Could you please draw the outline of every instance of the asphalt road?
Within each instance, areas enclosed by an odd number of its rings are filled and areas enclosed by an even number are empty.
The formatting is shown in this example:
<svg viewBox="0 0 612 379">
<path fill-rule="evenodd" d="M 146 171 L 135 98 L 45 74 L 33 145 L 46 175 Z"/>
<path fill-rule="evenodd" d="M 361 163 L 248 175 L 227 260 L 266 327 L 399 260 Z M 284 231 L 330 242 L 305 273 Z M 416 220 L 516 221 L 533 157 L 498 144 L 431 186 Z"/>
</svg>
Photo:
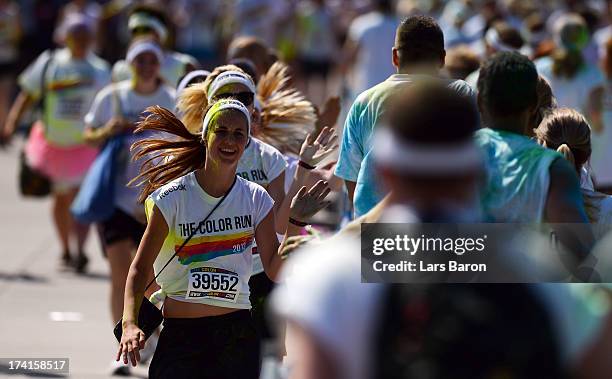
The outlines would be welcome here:
<svg viewBox="0 0 612 379">
<path fill-rule="evenodd" d="M 17 184 L 18 154 L 21 141 L 15 140 L 10 148 L 0 150 L 0 216 L 0 363 L 0 378 L 55 377 L 34 372 L 15 375 L 1 358 L 69 358 L 69 378 L 111 378 L 109 366 L 116 351 L 108 302 L 109 290 L 108 266 L 101 254 L 97 235 L 91 234 L 87 246 L 90 262 L 88 274 L 84 275 L 60 271 L 58 267 L 60 248 L 52 225 L 49 199 L 35 200 L 22 198 L 18 193 Z M 140 367 L 132 371 L 135 377 L 146 377 L 146 367 Z"/>
</svg>

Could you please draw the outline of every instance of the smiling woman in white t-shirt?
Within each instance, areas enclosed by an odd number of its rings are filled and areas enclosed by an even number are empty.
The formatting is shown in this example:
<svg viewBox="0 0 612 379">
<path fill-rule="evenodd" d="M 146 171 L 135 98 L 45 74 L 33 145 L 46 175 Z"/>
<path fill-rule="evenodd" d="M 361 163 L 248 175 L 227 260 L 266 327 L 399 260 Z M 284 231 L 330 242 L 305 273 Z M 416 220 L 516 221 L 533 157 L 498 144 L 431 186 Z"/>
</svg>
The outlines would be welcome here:
<svg viewBox="0 0 612 379">
<path fill-rule="evenodd" d="M 178 139 L 150 139 L 136 144 L 139 151 L 136 156 L 174 157 L 160 164 L 144 166 L 136 182 L 144 184 L 140 199 L 145 201 L 148 217 L 147 227 L 128 276 L 123 317 L 123 336 L 117 358 L 128 362 L 128 355 L 134 365 L 139 359 L 139 350 L 144 347 L 144 335 L 137 323 L 140 304 L 151 267 L 153 266 L 164 298 L 164 326 L 149 371 L 150 378 L 204 378 L 255 378 L 259 372 L 259 341 L 251 319 L 248 282 L 252 272 L 252 244 L 257 242 L 266 274 L 274 280 L 282 264 L 276 233 L 272 199 L 263 188 L 236 175 L 238 165 L 250 135 L 251 118 L 249 110 L 238 100 L 223 99 L 210 106 L 204 118 L 201 136 L 194 135 L 168 110 L 158 107 L 148 108 L 149 116 L 139 126 L 139 131 L 156 130 L 174 134 Z M 319 182 L 308 191 L 304 186 L 291 202 L 291 223 L 283 239 L 298 233 L 304 220 L 326 205 L 324 198 L 330 192 L 324 182 Z M 312 157 L 326 146 L 310 143 L 304 147 Z"/>
</svg>

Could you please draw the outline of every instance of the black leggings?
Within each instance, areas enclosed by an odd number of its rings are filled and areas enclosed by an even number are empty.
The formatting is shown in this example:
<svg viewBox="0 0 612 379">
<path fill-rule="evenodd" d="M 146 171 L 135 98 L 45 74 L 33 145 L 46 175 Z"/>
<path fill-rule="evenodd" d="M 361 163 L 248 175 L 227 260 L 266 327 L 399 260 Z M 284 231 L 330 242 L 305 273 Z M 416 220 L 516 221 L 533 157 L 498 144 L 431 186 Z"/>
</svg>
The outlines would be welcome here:
<svg viewBox="0 0 612 379">
<path fill-rule="evenodd" d="M 227 315 L 197 318 L 169 318 L 165 319 L 157 347 L 149 368 L 149 378 L 188 379 L 224 379 L 255 379 L 259 377 L 260 365 L 260 342 L 249 311 L 241 310 Z"/>
</svg>

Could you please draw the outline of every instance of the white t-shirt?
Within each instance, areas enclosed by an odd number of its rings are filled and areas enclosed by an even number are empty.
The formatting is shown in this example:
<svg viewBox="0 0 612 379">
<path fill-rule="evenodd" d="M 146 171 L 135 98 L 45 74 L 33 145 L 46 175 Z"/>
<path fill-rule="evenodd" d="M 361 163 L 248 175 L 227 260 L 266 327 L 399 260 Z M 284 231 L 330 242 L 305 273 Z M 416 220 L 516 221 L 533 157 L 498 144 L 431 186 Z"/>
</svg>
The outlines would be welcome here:
<svg viewBox="0 0 612 379">
<path fill-rule="evenodd" d="M 160 68 L 160 75 L 167 85 L 173 88 L 177 86 L 179 79 L 186 73 L 185 69 L 188 64 L 198 67 L 199 65 L 198 61 L 192 56 L 173 51 L 166 51 L 164 55 L 164 59 Z M 112 72 L 112 78 L 113 82 L 117 82 L 127 80 L 132 78 L 132 74 L 130 66 L 125 60 L 119 60 L 113 65 Z"/>
<path fill-rule="evenodd" d="M 377 12 L 372 12 L 356 18 L 351 25 L 348 33 L 351 40 L 358 44 L 359 50 L 354 67 L 354 79 L 352 88 L 353 92 L 357 94 L 362 92 L 385 80 L 391 75 L 395 73 L 395 69 L 392 64 L 392 57 L 391 52 L 394 45 L 395 35 L 398 24 L 398 20 L 393 16 L 387 15 Z"/>
<path fill-rule="evenodd" d="M 108 63 L 93 54 L 88 54 L 85 59 L 73 59 L 68 48 L 55 50 L 50 62 L 51 52 L 45 51 L 20 75 L 18 80 L 22 90 L 35 100 L 39 99 L 41 95 L 42 77 L 45 64 L 49 61 L 45 74 L 46 91 L 45 98 L 45 114 L 43 118 L 46 128 L 45 134 L 48 141 L 55 145 L 62 146 L 70 146 L 83 144 L 84 117 L 91 105 L 96 93 L 110 82 L 110 73 Z"/>
<path fill-rule="evenodd" d="M 243 154 L 238 164 L 236 172 L 238 176 L 267 188 L 270 183 L 285 171 L 287 164 L 282 154 L 274 147 L 266 143 L 255 138 L 251 137 L 250 142 Z M 259 274 L 265 271 L 259 254 L 253 254 L 253 274 Z"/>
<path fill-rule="evenodd" d="M 549 83 L 556 98 L 559 107 L 573 108 L 584 114 L 587 114 L 588 99 L 592 90 L 599 86 L 604 85 L 605 81 L 604 77 L 600 70 L 594 65 L 586 65 L 571 79 L 559 77 L 555 77 L 553 73 L 553 61 L 549 56 L 536 60 L 535 64 L 538 71 Z"/>
<path fill-rule="evenodd" d="M 154 204 L 159 208 L 169 228 L 169 232 L 154 264 L 154 270 L 156 275 L 195 229 L 195 235 L 161 273 L 157 280 L 163 294 L 175 300 L 231 308 L 250 309 L 248 282 L 252 272 L 252 256 L 251 249 L 259 223 L 265 218 L 272 208 L 273 200 L 261 186 L 238 177 L 233 187 L 225 199 L 202 226 L 198 226 L 221 199 L 210 196 L 199 186 L 194 171 L 163 186 L 151 194 L 145 204 L 149 217 Z"/>
<path fill-rule="evenodd" d="M 87 124 L 95 128 L 104 126 L 113 116 L 121 116 L 131 122 L 137 122 L 146 108 L 150 106 L 157 105 L 170 109 L 174 108 L 174 89 L 162 84 L 155 93 L 148 95 L 140 95 L 133 90 L 131 81 L 124 81 L 106 87 L 98 93 L 89 112 L 84 119 Z M 124 149 L 119 158 L 120 171 L 116 179 L 115 206 L 132 216 L 140 214 L 142 209 L 137 200 L 139 192 L 138 188 L 125 186 L 127 183 L 138 175 L 141 162 L 133 162 L 131 158 L 130 147 L 135 142 L 153 135 L 153 133 L 128 134 L 124 139 Z"/>
<path fill-rule="evenodd" d="M 250 142 L 239 161 L 236 172 L 240 176 L 245 179 L 260 185 L 266 187 L 284 171 L 287 165 L 282 154 L 274 147 L 258 139 L 251 137 Z"/>
<path fill-rule="evenodd" d="M 287 194 L 293 182 L 295 174 L 297 170 L 298 164 L 300 159 L 291 155 L 285 155 L 285 159 L 287 163 L 287 167 L 285 171 L 285 179 L 284 188 L 285 194 Z"/>
</svg>

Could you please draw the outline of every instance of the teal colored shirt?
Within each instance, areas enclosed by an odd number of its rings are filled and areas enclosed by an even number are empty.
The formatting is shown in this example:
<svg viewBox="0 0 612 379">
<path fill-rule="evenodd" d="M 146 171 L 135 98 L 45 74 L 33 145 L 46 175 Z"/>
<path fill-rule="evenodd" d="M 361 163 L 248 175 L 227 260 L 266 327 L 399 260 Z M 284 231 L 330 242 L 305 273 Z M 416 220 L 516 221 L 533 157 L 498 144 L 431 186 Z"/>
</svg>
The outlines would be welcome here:
<svg viewBox="0 0 612 379">
<path fill-rule="evenodd" d="M 481 194 L 481 203 L 485 214 L 495 222 L 542 222 L 550 183 L 550 175 L 549 170 L 552 162 L 563 157 L 554 150 L 545 148 L 526 136 L 514 133 L 486 128 L 477 131 L 475 136 L 477 144 L 484 150 L 487 179 L 487 183 Z"/>
<path fill-rule="evenodd" d="M 338 163 L 335 171 L 335 175 L 345 180 L 356 182 L 356 187 L 354 195 L 354 204 L 355 216 L 358 217 L 366 213 L 378 203 L 385 196 L 385 191 L 380 186 L 380 181 L 377 175 L 372 154 L 372 137 L 375 129 L 383 118 L 386 110 L 386 102 L 397 90 L 413 83 L 417 80 L 432 79 L 433 77 L 421 75 L 396 74 L 390 76 L 387 80 L 361 93 L 351 107 L 345 122 Z M 474 97 L 474 91 L 463 81 L 448 80 L 448 86 L 463 95 Z"/>
</svg>

